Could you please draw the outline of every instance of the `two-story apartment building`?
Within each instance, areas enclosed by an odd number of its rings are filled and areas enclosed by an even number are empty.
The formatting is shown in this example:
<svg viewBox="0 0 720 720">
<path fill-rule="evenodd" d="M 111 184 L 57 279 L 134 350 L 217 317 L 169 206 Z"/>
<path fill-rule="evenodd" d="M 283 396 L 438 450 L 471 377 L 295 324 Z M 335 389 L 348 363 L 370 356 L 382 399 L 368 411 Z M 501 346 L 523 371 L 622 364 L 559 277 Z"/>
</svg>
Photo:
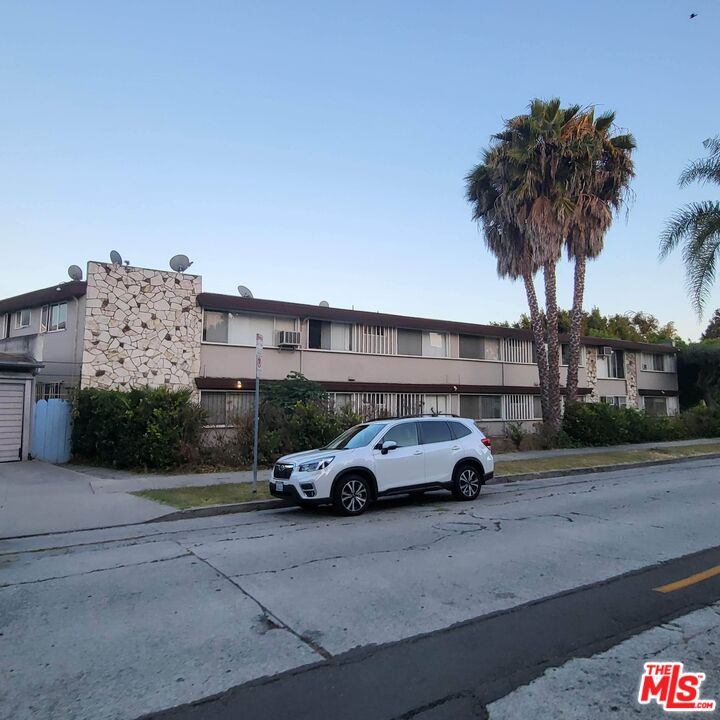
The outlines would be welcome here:
<svg viewBox="0 0 720 720">
<path fill-rule="evenodd" d="M 489 434 L 501 434 L 507 421 L 533 423 L 540 418 L 538 375 L 529 331 L 448 320 L 422 318 L 202 292 L 201 277 L 188 274 L 90 262 L 86 281 L 73 281 L 0 301 L 0 352 L 28 354 L 41 364 L 36 377 L 36 398 L 61 397 L 76 386 L 126 388 L 144 385 L 193 388 L 208 414 L 208 423 L 216 427 L 231 426 L 235 417 L 251 407 L 254 386 L 256 334 L 264 339 L 263 382 L 273 382 L 295 371 L 322 384 L 337 408 L 348 406 L 365 415 L 449 412 L 477 419 Z M 584 400 L 643 408 L 654 414 L 673 414 L 678 411 L 676 357 L 674 347 L 584 337 L 579 383 Z M 568 345 L 561 348 L 564 381 Z"/>
</svg>

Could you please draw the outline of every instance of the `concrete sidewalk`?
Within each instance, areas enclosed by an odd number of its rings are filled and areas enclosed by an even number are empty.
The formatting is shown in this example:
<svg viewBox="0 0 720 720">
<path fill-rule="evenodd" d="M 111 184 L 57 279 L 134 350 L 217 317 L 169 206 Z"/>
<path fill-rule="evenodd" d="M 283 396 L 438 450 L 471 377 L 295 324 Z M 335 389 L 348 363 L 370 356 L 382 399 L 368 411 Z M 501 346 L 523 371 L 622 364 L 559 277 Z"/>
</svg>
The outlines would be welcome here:
<svg viewBox="0 0 720 720">
<path fill-rule="evenodd" d="M 87 475 L 89 483 L 95 492 L 110 493 L 125 493 L 148 489 L 162 489 L 178 487 L 190 487 L 231 483 L 250 482 L 252 478 L 252 471 L 243 471 L 212 473 L 199 473 L 166 475 L 158 474 L 139 474 L 127 471 L 81 466 L 72 466 L 76 472 Z M 706 444 L 717 444 L 720 439 L 696 439 L 691 440 L 660 442 L 568 449 L 545 450 L 494 454 L 495 460 L 504 462 L 605 453 L 632 450 L 644 450 Z M 266 468 L 258 470 L 258 482 L 267 482 L 271 476 L 271 470 Z"/>
<path fill-rule="evenodd" d="M 0 538 L 55 532 L 62 532 L 142 522 L 167 514 L 169 509 L 166 505 L 123 493 L 96 492 L 89 477 L 65 467 L 61 467 L 38 461 L 0 464 Z"/>
</svg>

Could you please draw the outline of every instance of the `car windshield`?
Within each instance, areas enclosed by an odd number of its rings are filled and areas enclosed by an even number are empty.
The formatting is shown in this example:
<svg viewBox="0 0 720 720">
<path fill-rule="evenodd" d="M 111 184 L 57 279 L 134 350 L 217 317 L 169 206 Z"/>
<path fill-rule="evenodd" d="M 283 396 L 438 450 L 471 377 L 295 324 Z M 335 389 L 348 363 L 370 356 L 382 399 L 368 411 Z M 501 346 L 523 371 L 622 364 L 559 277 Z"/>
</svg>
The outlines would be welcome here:
<svg viewBox="0 0 720 720">
<path fill-rule="evenodd" d="M 326 446 L 326 449 L 353 449 L 367 446 L 379 433 L 386 425 L 384 422 L 377 424 L 366 424 L 354 426 L 346 431 Z"/>
</svg>

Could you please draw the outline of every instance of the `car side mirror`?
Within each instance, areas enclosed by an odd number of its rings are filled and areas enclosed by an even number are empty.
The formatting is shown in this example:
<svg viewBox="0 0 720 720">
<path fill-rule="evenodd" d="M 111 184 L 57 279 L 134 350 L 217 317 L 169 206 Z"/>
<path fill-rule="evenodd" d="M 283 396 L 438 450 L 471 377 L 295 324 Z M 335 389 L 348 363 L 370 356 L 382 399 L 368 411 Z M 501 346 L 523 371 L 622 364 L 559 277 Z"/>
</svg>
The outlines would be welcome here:
<svg viewBox="0 0 720 720">
<path fill-rule="evenodd" d="M 393 441 L 386 441 L 382 443 L 381 452 L 384 456 L 386 454 L 391 450 L 395 450 L 398 446 L 397 442 Z"/>
</svg>

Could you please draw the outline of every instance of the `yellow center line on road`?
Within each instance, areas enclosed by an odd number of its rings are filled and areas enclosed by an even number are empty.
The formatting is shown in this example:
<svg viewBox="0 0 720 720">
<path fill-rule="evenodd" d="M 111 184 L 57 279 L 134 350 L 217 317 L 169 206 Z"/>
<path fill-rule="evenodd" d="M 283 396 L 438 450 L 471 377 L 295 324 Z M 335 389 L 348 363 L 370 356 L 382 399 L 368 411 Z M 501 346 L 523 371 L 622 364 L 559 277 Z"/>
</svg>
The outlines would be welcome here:
<svg viewBox="0 0 720 720">
<path fill-rule="evenodd" d="M 676 581 L 653 589 L 654 591 L 662 593 L 667 593 L 682 589 L 689 586 L 703 581 L 720 574 L 720 565 L 718 565 L 706 570 Z"/>
</svg>

